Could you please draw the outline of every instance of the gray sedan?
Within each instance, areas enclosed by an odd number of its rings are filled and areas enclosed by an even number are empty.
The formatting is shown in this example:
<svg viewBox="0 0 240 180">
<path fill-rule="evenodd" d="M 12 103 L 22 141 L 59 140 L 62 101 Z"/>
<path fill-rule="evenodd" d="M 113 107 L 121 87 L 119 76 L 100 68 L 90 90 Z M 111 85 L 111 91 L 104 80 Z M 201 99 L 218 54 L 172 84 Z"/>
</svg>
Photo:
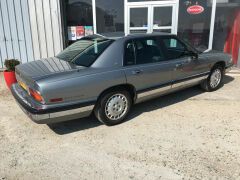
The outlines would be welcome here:
<svg viewBox="0 0 240 180">
<path fill-rule="evenodd" d="M 16 75 L 18 83 L 14 84 L 11 89 L 14 97 L 22 109 L 31 119 L 37 123 L 45 123 L 49 124 L 88 116 L 93 112 L 98 120 L 107 125 L 114 125 L 123 121 L 129 113 L 131 108 L 134 104 L 188 87 L 200 84 L 203 89 L 207 91 L 214 91 L 221 87 L 223 83 L 223 77 L 225 73 L 232 65 L 232 60 L 230 55 L 219 52 L 214 52 L 202 53 L 185 43 L 176 36 L 169 34 L 137 34 L 121 37 L 108 37 L 97 35 L 85 37 L 68 47 L 55 57 L 51 58 L 43 59 L 20 65 L 16 67 Z"/>
</svg>

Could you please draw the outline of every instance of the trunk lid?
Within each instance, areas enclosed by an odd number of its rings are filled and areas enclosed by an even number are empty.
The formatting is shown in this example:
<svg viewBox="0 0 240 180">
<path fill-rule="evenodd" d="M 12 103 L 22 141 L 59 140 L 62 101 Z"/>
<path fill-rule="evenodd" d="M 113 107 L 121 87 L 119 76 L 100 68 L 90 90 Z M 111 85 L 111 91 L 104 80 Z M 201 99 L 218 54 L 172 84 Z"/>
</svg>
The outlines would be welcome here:
<svg viewBox="0 0 240 180">
<path fill-rule="evenodd" d="M 35 81 L 52 76 L 58 74 L 66 73 L 69 72 L 77 70 L 77 66 L 71 63 L 67 62 L 55 57 L 51 57 L 53 58 L 47 58 L 23 64 L 18 65 L 15 70 L 17 80 L 23 83 L 23 84 L 32 85 Z"/>
</svg>

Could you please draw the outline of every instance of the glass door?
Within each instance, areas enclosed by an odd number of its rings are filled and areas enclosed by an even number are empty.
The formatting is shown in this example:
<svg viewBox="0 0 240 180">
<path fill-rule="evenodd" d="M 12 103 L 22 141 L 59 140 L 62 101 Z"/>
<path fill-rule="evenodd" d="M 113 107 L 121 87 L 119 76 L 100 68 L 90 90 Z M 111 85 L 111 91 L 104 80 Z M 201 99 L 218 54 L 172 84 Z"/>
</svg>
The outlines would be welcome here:
<svg viewBox="0 0 240 180">
<path fill-rule="evenodd" d="M 150 32 L 163 32 L 176 34 L 177 33 L 176 16 L 176 9 L 175 5 L 154 5 L 150 8 L 152 8 L 152 23 L 151 21 L 152 27 L 152 31 Z"/>
<path fill-rule="evenodd" d="M 134 33 L 145 33 L 160 32 L 164 32 L 176 34 L 177 32 L 177 14 L 176 5 L 174 4 L 147 4 L 141 5 L 141 3 L 138 5 L 128 5 L 128 9 L 127 20 L 127 34 Z"/>
<path fill-rule="evenodd" d="M 130 33 L 145 33 L 149 32 L 149 7 L 147 6 L 131 6 L 128 11 L 129 13 L 128 35 Z"/>
</svg>

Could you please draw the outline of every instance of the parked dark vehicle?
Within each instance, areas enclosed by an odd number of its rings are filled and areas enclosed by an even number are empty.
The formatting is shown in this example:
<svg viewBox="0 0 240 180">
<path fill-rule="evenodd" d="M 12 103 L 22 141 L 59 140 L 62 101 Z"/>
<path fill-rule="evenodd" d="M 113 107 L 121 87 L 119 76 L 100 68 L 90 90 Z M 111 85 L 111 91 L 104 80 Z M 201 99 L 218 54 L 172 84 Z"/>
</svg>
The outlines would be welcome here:
<svg viewBox="0 0 240 180">
<path fill-rule="evenodd" d="M 225 73 L 232 65 L 232 60 L 230 55 L 219 52 L 215 52 L 201 53 L 179 39 L 175 35 L 167 34 L 136 34 L 122 37 L 113 38 L 97 35 L 89 36 L 82 39 L 68 47 L 55 57 L 51 58 L 43 59 L 28 63 L 19 65 L 16 68 L 17 83 L 12 86 L 12 93 L 22 109 L 32 120 L 38 123 L 52 123 L 74 119 L 88 116 L 93 112 L 99 121 L 107 125 L 114 125 L 123 121 L 129 113 L 132 106 L 137 103 L 162 95 L 195 85 L 200 84 L 205 91 L 214 91 L 221 87 L 223 83 L 223 77 Z"/>
</svg>

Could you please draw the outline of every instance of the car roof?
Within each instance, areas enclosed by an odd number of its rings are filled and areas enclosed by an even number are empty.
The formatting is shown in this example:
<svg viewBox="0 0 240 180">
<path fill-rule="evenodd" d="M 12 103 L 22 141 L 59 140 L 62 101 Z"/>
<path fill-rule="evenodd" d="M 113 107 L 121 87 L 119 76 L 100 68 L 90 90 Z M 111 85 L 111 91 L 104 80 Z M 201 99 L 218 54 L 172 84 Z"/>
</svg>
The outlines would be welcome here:
<svg viewBox="0 0 240 180">
<path fill-rule="evenodd" d="M 124 33 L 116 33 L 112 32 L 114 33 L 106 33 L 96 34 L 89 36 L 86 37 L 93 38 L 98 38 L 111 39 L 115 40 L 119 39 L 123 39 L 140 38 L 148 37 L 161 36 L 174 36 L 174 34 L 168 33 L 159 32 L 155 33 L 136 33 L 130 34 L 126 36 L 125 35 Z"/>
</svg>

